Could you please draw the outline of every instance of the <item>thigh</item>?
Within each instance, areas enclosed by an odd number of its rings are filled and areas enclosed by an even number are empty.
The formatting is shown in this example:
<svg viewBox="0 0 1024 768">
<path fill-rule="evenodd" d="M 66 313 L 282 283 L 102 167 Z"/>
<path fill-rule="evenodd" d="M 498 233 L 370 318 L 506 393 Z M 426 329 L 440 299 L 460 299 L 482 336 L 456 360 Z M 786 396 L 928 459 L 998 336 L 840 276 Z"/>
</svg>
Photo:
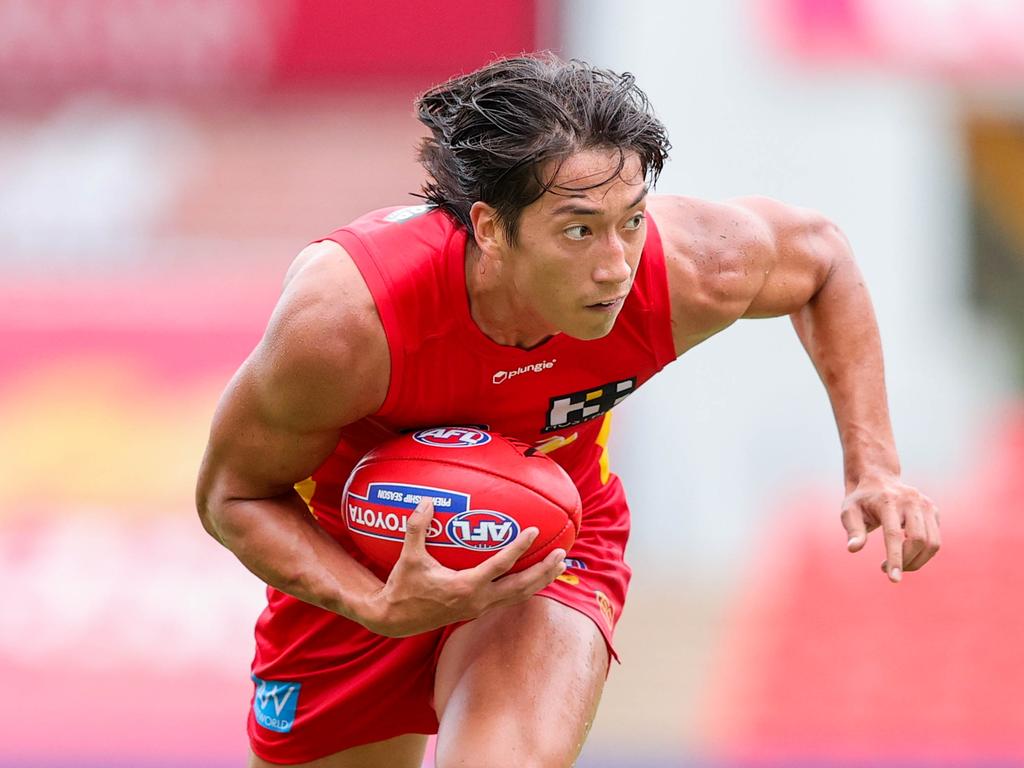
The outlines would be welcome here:
<svg viewBox="0 0 1024 768">
<path fill-rule="evenodd" d="M 423 758 L 427 741 L 426 735 L 408 734 L 397 737 L 348 749 L 326 757 L 293 766 L 293 768 L 420 768 Z M 248 768 L 278 768 L 281 764 L 267 762 L 250 752 Z"/>
<path fill-rule="evenodd" d="M 436 733 L 437 722 L 432 703 L 434 678 L 433 667 L 443 635 L 441 630 L 401 639 L 381 637 L 342 617 L 270 589 L 268 607 L 258 623 L 256 633 L 257 649 L 252 668 L 253 694 L 249 707 L 247 728 L 252 752 L 267 763 L 284 765 L 313 764 L 326 756 L 338 755 L 366 745 L 390 743 L 399 736 Z"/>
<path fill-rule="evenodd" d="M 604 637 L 591 618 L 552 599 L 536 595 L 524 603 L 495 610 L 453 631 L 440 654 L 435 679 L 435 705 L 440 723 L 437 744 L 437 767 L 445 768 L 477 766 L 490 768 L 538 766 L 569 766 L 575 761 L 594 717 L 608 669 L 609 655 Z"/>
</svg>

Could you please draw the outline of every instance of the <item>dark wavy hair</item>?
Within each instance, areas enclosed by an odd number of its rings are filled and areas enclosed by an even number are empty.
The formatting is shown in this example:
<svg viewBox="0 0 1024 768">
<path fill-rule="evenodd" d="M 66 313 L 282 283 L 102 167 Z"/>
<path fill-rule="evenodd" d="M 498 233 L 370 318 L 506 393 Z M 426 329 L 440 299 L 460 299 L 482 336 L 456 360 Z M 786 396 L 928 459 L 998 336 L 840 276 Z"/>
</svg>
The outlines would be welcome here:
<svg viewBox="0 0 1024 768">
<path fill-rule="evenodd" d="M 491 205 L 510 244 L 516 242 L 521 211 L 548 191 L 557 191 L 553 181 L 563 160 L 581 149 L 606 148 L 620 151 L 618 167 L 604 179 L 585 188 L 599 187 L 620 173 L 631 151 L 638 155 L 647 185 L 654 186 L 671 149 L 664 126 L 653 114 L 647 95 L 636 85 L 634 75 L 598 68 L 579 60 L 564 61 L 547 53 L 498 60 L 480 69 L 428 90 L 416 100 L 418 118 L 432 133 L 422 140 L 417 157 L 430 175 L 419 196 L 448 213 L 471 233 L 470 208 L 478 200 Z M 542 171 L 550 160 L 556 161 L 553 172 L 542 178 Z"/>
</svg>

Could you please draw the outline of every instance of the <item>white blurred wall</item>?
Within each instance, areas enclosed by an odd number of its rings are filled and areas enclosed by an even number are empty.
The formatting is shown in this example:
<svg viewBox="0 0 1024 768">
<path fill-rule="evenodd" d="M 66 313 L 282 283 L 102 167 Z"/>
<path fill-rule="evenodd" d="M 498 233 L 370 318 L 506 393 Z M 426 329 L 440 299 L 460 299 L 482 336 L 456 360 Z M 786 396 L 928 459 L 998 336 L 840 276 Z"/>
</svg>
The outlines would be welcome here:
<svg viewBox="0 0 1024 768">
<path fill-rule="evenodd" d="M 749 3 L 739 0 L 708 2 L 566 0 L 562 20 L 564 53 L 635 74 L 668 128 L 675 147 L 657 190 L 715 199 L 758 193 L 825 212 L 847 232 L 872 291 L 884 338 L 891 407 L 906 476 L 938 496 L 970 462 L 985 423 L 1010 388 L 1009 368 L 999 335 L 972 314 L 966 299 L 966 189 L 955 96 L 939 84 L 866 70 L 813 73 L 780 62 L 757 32 Z M 836 504 L 821 513 L 835 518 L 837 556 L 846 542 L 837 518 L 842 494 L 841 454 L 826 396 L 787 319 L 741 322 L 682 358 L 617 411 L 611 459 L 627 486 L 634 512 L 632 564 L 644 570 L 668 566 L 692 567 L 702 578 L 730 580 L 747 548 L 786 536 L 765 519 L 792 488 L 814 486 L 830 491 Z"/>
</svg>

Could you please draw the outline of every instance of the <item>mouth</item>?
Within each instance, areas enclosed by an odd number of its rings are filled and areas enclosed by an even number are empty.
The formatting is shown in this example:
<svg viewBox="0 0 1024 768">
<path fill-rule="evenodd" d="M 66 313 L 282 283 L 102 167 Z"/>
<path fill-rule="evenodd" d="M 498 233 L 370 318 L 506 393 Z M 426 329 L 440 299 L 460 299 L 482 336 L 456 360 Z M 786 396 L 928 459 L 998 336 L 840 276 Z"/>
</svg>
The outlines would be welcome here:
<svg viewBox="0 0 1024 768">
<path fill-rule="evenodd" d="M 617 298 L 606 300 L 608 301 L 598 302 L 587 305 L 587 309 L 602 311 L 612 311 L 617 309 L 621 306 L 625 299 L 625 295 Z"/>
</svg>

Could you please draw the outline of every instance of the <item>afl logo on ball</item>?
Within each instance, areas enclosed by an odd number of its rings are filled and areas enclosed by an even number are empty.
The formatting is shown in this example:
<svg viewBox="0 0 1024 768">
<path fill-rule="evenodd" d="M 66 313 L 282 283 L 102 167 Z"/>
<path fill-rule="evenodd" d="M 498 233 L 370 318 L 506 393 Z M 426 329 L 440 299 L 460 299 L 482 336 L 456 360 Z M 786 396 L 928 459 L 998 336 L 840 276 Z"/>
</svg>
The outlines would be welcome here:
<svg viewBox="0 0 1024 768">
<path fill-rule="evenodd" d="M 491 435 L 481 430 L 468 427 L 440 427 L 418 431 L 413 434 L 413 439 L 422 444 L 430 446 L 450 448 L 466 448 L 479 446 L 490 442 Z"/>
<path fill-rule="evenodd" d="M 515 539 L 519 532 L 519 524 L 512 518 L 499 512 L 487 510 L 470 510 L 454 516 L 447 522 L 446 531 L 453 544 L 467 548 L 478 550 L 494 550 L 501 549 Z"/>
</svg>

